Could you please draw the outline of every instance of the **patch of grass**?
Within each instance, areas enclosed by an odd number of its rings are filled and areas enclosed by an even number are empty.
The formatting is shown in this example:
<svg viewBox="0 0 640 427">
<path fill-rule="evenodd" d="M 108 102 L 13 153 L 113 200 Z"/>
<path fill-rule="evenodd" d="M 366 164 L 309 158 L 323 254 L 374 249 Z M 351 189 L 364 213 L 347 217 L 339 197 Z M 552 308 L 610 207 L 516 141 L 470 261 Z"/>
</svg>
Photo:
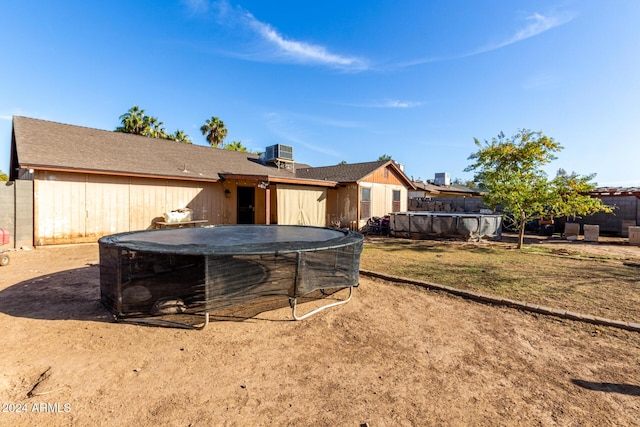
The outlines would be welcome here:
<svg viewBox="0 0 640 427">
<path fill-rule="evenodd" d="M 640 322 L 640 276 L 637 265 L 608 260 L 604 257 L 586 257 L 580 254 L 540 247 L 517 250 L 504 244 L 466 243 L 441 241 L 406 241 L 388 240 L 365 244 L 361 260 L 361 268 L 378 272 L 425 281 L 572 311 L 620 320 Z"/>
</svg>

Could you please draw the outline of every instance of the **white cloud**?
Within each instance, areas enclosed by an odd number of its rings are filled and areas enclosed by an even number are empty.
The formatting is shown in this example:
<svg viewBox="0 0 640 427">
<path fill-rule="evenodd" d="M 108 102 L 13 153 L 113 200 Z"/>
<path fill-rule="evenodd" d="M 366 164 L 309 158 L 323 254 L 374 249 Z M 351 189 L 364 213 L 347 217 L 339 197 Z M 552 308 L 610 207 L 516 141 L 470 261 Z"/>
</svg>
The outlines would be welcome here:
<svg viewBox="0 0 640 427">
<path fill-rule="evenodd" d="M 234 7 L 226 0 L 209 3 L 205 0 L 182 0 L 191 13 L 206 13 L 210 9 L 214 10 L 219 24 L 230 28 L 233 37 L 249 40 L 248 44 L 234 46 L 233 50 L 226 52 L 227 55 L 253 61 L 268 62 L 285 62 L 309 65 L 320 65 L 347 71 L 355 72 L 367 70 L 369 66 L 366 60 L 353 56 L 342 55 L 331 51 L 326 47 L 321 45 L 290 38 L 284 35 L 271 25 L 259 20 L 252 14 L 239 6 Z"/>
<path fill-rule="evenodd" d="M 530 23 L 518 31 L 511 37 L 496 44 L 488 45 L 465 56 L 468 56 L 483 53 L 498 49 L 527 39 L 536 36 L 556 27 L 564 24 L 572 20 L 573 16 L 567 14 L 563 15 L 545 16 L 539 13 L 535 13 L 525 19 Z"/>
<path fill-rule="evenodd" d="M 210 4 L 208 0 L 182 0 L 182 2 L 190 13 L 195 14 L 199 14 L 208 12 Z"/>
<path fill-rule="evenodd" d="M 343 103 L 339 105 L 363 108 L 397 108 L 401 109 L 410 108 L 415 108 L 424 104 L 422 102 L 412 101 L 405 101 L 393 99 L 386 99 L 388 100 L 370 102 L 368 103 Z"/>
<path fill-rule="evenodd" d="M 430 57 L 409 61 L 396 65 L 395 68 L 412 66 L 445 61 L 469 57 L 485 53 L 502 48 L 541 34 L 554 28 L 566 24 L 575 17 L 569 13 L 545 16 L 539 13 L 536 13 L 524 19 L 529 23 L 525 26 L 517 30 L 514 35 L 496 43 L 488 44 L 483 47 L 477 49 L 466 53 L 454 55 L 438 57 Z"/>
<path fill-rule="evenodd" d="M 195 14 L 201 13 L 205 13 L 209 11 L 209 4 L 210 6 L 209 0 L 182 0 L 182 4 L 184 4 L 189 12 Z"/>
<path fill-rule="evenodd" d="M 270 25 L 259 21 L 251 13 L 246 13 L 245 17 L 248 27 L 255 31 L 265 41 L 276 48 L 284 56 L 296 62 L 307 63 L 315 63 L 353 70 L 361 70 L 366 68 L 366 64 L 363 60 L 353 57 L 342 56 L 329 52 L 325 47 L 304 42 L 287 39 L 279 33 Z"/>
</svg>

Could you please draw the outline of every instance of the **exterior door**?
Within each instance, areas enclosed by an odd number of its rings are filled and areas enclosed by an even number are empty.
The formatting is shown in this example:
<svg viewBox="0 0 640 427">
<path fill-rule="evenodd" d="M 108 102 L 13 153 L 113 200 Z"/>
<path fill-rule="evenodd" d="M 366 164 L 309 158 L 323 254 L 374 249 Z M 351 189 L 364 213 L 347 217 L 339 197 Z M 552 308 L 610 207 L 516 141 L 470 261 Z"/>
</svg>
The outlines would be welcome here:
<svg viewBox="0 0 640 427">
<path fill-rule="evenodd" d="M 237 187 L 237 224 L 255 224 L 255 187 Z"/>
</svg>

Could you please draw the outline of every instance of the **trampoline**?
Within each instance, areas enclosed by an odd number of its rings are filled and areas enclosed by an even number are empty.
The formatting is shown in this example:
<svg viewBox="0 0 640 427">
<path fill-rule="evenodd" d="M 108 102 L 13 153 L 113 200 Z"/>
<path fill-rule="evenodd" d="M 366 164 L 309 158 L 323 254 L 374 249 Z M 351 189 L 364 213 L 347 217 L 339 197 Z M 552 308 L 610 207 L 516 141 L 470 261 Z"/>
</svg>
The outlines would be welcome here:
<svg viewBox="0 0 640 427">
<path fill-rule="evenodd" d="M 263 297 L 287 297 L 295 320 L 301 320 L 327 308 L 348 302 L 352 298 L 353 287 L 357 286 L 363 237 L 360 233 L 338 229 L 306 226 L 271 225 L 221 225 L 198 228 L 161 229 L 115 234 L 99 238 L 101 302 L 114 314 L 116 319 L 148 323 L 159 323 L 198 329 L 204 328 L 209 323 L 209 312 L 252 302 Z M 316 291 L 347 289 L 349 293 L 348 298 L 327 304 L 303 315 L 297 313 L 298 299 Z M 204 322 L 198 326 L 161 319 L 172 314 L 204 314 Z"/>
</svg>

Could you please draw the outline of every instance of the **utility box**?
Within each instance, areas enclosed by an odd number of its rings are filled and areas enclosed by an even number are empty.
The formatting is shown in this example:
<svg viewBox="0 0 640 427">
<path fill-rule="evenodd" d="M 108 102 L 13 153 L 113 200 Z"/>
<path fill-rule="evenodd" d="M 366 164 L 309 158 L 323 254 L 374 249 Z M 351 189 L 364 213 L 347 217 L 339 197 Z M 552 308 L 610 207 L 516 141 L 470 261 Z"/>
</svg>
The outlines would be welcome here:
<svg viewBox="0 0 640 427">
<path fill-rule="evenodd" d="M 598 242 L 599 236 L 599 225 L 591 225 L 585 224 L 584 227 L 584 241 L 587 242 Z"/>
</svg>

